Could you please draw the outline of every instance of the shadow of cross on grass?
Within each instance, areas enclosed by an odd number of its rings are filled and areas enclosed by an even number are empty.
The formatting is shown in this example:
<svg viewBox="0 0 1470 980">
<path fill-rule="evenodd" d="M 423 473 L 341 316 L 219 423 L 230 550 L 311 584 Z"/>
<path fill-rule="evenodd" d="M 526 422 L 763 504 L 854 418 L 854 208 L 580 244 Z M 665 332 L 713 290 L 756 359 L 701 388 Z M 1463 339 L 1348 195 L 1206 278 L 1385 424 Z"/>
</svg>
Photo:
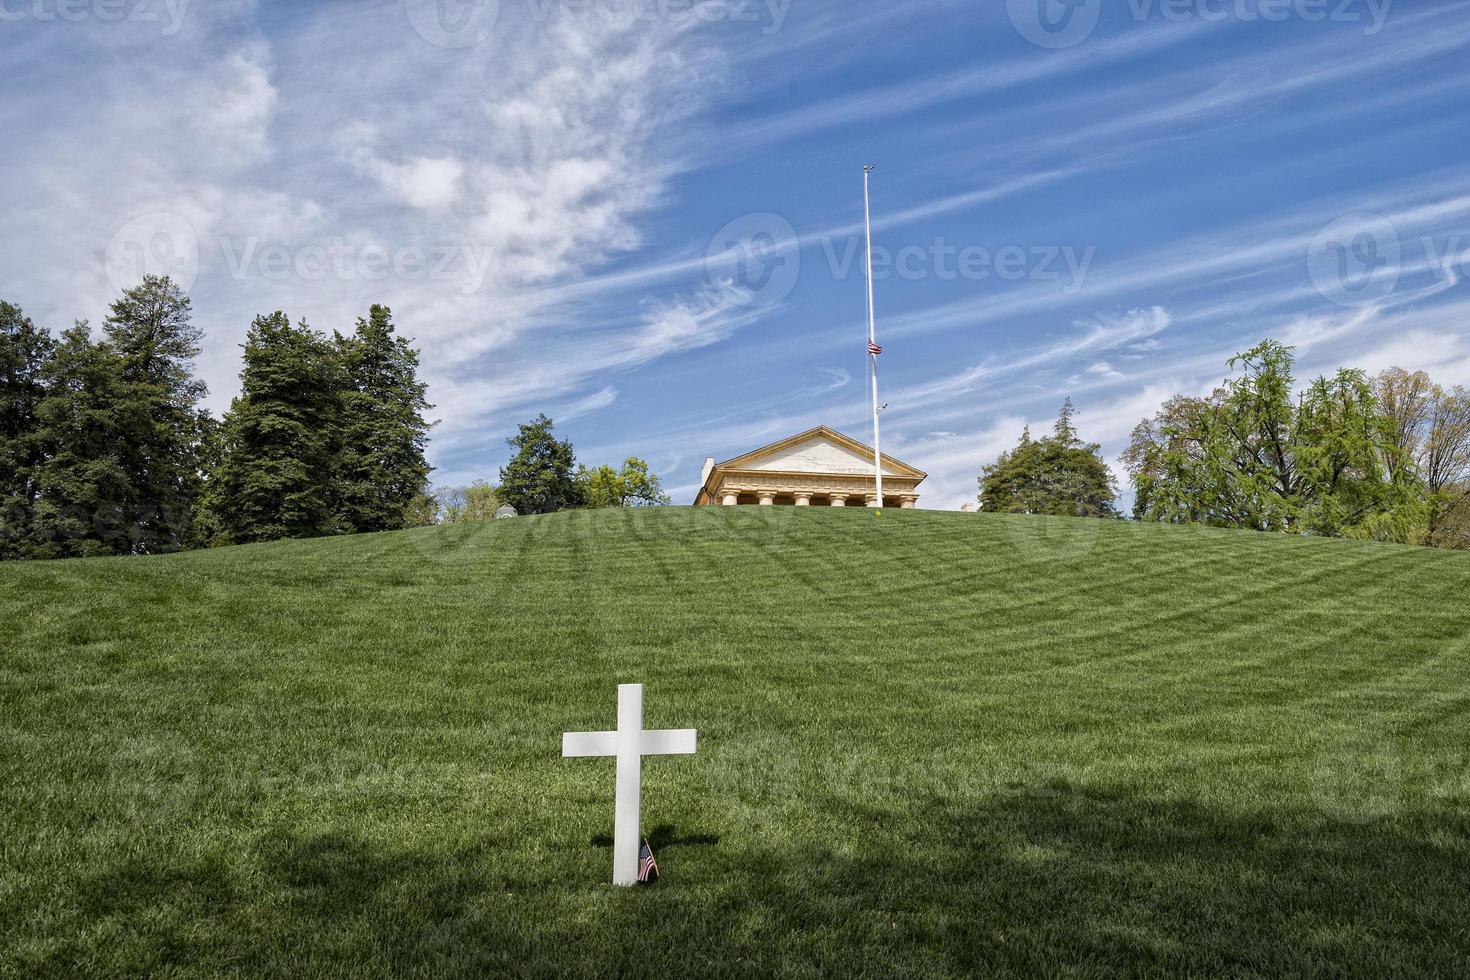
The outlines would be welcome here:
<svg viewBox="0 0 1470 980">
<path fill-rule="evenodd" d="M 678 835 L 676 824 L 661 824 L 653 828 L 646 836 L 650 848 L 656 853 L 664 848 L 684 846 L 711 846 L 719 843 L 721 838 L 717 835 L 700 833 L 683 836 Z M 600 848 L 610 848 L 613 844 L 613 836 L 605 834 L 598 834 L 590 838 L 589 845 Z"/>
</svg>

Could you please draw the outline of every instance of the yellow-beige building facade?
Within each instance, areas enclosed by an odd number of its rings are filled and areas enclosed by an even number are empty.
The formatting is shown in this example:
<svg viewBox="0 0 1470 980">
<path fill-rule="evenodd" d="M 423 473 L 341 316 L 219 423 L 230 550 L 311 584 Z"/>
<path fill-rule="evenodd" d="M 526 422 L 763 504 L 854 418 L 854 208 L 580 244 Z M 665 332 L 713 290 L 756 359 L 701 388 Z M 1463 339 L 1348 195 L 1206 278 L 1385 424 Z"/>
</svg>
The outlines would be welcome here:
<svg viewBox="0 0 1470 980">
<path fill-rule="evenodd" d="M 712 458 L 706 459 L 696 506 L 774 505 L 915 508 L 919 498 L 918 488 L 928 474 L 885 454 L 883 458 L 883 501 L 877 500 L 873 448 L 825 426 L 820 426 L 721 463 Z"/>
</svg>

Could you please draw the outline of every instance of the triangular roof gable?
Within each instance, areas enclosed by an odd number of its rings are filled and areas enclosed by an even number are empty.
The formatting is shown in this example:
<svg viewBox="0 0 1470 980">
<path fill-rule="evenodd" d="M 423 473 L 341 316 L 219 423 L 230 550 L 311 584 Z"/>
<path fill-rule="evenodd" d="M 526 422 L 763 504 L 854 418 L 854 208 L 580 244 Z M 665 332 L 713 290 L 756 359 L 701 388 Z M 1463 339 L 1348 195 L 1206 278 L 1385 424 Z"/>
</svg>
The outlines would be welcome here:
<svg viewBox="0 0 1470 980">
<path fill-rule="evenodd" d="M 872 448 L 842 433 L 822 425 L 757 449 L 717 465 L 717 469 L 724 470 L 754 469 L 761 459 L 778 454 L 813 439 L 824 439 L 865 459 L 871 459 L 874 453 Z M 885 474 L 914 478 L 921 480 L 927 477 L 926 473 L 884 453 L 882 457 Z"/>
</svg>

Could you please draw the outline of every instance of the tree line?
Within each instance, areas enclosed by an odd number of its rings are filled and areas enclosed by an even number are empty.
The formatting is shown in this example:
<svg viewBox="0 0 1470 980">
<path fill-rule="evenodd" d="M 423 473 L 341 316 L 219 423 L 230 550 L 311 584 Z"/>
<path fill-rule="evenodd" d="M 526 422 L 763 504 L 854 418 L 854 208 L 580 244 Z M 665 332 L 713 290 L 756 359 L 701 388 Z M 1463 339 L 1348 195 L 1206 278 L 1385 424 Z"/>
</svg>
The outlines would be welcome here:
<svg viewBox="0 0 1470 980">
<path fill-rule="evenodd" d="M 189 297 L 168 277 L 149 276 L 114 302 L 97 338 L 85 320 L 55 337 L 12 304 L 0 301 L 0 560 L 168 553 L 200 547 L 389 530 L 490 517 L 506 503 L 524 515 L 577 507 L 611 507 L 669 503 L 657 476 L 636 456 L 619 468 L 578 466 L 570 443 L 555 438 L 553 422 L 543 415 L 521 426 L 498 483 L 430 490 L 426 386 L 418 379 L 419 352 L 396 332 L 390 309 L 374 304 L 349 334 L 324 333 L 279 311 L 254 318 L 243 345 L 239 393 L 219 420 L 200 407 L 208 391 L 193 371 L 201 340 Z"/>
<path fill-rule="evenodd" d="M 499 485 L 483 480 L 464 486 L 442 488 L 436 495 L 440 520 L 448 524 L 494 516 L 499 508 L 508 505 L 522 515 L 553 513 L 560 510 L 669 505 L 671 499 L 663 490 L 661 480 L 640 457 L 628 457 L 619 469 L 606 465 L 590 468 L 577 462 L 571 441 L 556 439 L 554 422 L 543 414 L 519 426 L 517 435 L 506 441 L 514 453 L 499 473 Z"/>
<path fill-rule="evenodd" d="M 1360 369 L 1343 368 L 1297 389 L 1294 348 L 1269 339 L 1228 362 L 1233 374 L 1207 396 L 1175 396 L 1135 428 L 1122 459 L 1134 489 L 1133 519 L 1397 542 L 1470 549 L 1470 391 L 1438 385 L 1425 373 L 1392 368 L 1373 376 Z M 1018 446 L 984 468 L 980 480 L 981 510 L 1116 518 L 1116 485 L 1095 443 L 1082 443 L 1073 422 L 1075 412 L 1068 398 L 1052 435 L 1035 441 L 1026 430 Z"/>
<path fill-rule="evenodd" d="M 375 304 L 350 335 L 322 333 L 279 312 L 255 318 L 244 343 L 241 391 L 218 421 L 199 406 L 207 390 L 193 372 L 201 341 L 189 297 L 168 277 L 149 276 L 113 303 L 97 340 L 84 320 L 55 338 L 12 304 L 0 302 L 0 557 L 12 559 L 166 553 L 204 546 L 402 528 L 424 513 L 428 478 L 425 386 L 417 380 L 418 352 L 395 333 L 390 310 Z"/>
<path fill-rule="evenodd" d="M 1470 391 L 1436 385 L 1427 374 L 1393 368 L 1371 377 L 1362 369 L 1348 368 L 1314 379 L 1299 393 L 1294 375 L 1295 349 L 1269 339 L 1229 362 L 1236 374 L 1205 397 L 1176 396 L 1136 428 L 1123 458 L 1136 490 L 1134 514 L 1138 519 L 1356 538 L 1460 548 L 1470 547 Z"/>
</svg>

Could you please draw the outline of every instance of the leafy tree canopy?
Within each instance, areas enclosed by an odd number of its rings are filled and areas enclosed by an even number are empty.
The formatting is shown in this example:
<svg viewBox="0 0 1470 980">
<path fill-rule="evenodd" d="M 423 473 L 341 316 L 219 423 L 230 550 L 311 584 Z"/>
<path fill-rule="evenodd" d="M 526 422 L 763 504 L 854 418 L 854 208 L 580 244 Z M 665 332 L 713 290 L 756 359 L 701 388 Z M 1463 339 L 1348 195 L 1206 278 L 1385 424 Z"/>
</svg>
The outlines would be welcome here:
<svg viewBox="0 0 1470 980">
<path fill-rule="evenodd" d="M 442 523 L 453 524 L 470 521 L 493 519 L 503 502 L 496 487 L 484 480 L 478 480 L 466 486 L 446 487 L 436 493 Z"/>
<path fill-rule="evenodd" d="M 1399 374 L 1371 380 L 1361 370 L 1347 369 L 1315 379 L 1299 392 L 1294 375 L 1295 349 L 1269 339 L 1228 362 L 1236 373 L 1207 398 L 1172 398 L 1157 415 L 1138 424 L 1124 458 L 1136 489 L 1135 514 L 1138 519 L 1405 541 L 1417 539 L 1430 511 L 1419 476 L 1431 396 L 1427 380 Z"/>
<path fill-rule="evenodd" d="M 619 471 L 605 465 L 590 469 L 580 466 L 577 477 L 585 506 L 592 508 L 601 508 L 668 505 L 672 499 L 663 491 L 660 478 L 649 470 L 647 462 L 637 457 L 628 457 Z"/>
<path fill-rule="evenodd" d="M 1114 505 L 1116 494 L 1115 481 L 1100 454 L 1100 445 L 1082 442 L 1074 425 L 1075 409 L 1069 397 L 1063 405 L 1051 436 L 1036 440 L 1025 429 L 1016 448 L 1002 455 L 995 463 L 984 467 L 980 481 L 981 511 L 1107 518 L 1117 517 Z"/>
<path fill-rule="evenodd" d="M 576 477 L 574 452 L 570 442 L 554 438 L 554 422 L 542 413 L 530 422 L 520 425 L 518 435 L 506 441 L 516 453 L 500 471 L 499 496 L 523 515 L 549 513 L 582 505 L 582 488 Z"/>
</svg>

